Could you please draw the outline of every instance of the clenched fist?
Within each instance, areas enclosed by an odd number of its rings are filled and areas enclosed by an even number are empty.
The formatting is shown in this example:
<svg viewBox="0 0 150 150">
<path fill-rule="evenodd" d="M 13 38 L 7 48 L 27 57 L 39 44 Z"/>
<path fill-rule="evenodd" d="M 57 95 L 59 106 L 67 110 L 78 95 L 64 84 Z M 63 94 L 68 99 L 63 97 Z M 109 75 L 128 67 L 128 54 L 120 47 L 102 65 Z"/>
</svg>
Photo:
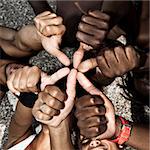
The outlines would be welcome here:
<svg viewBox="0 0 150 150">
<path fill-rule="evenodd" d="M 68 57 L 62 52 L 59 49 L 59 47 L 61 43 L 63 34 L 64 34 L 66 29 L 64 25 L 63 24 L 62 25 L 63 21 L 62 17 L 56 15 L 56 14 L 49 12 L 51 11 L 46 11 L 36 16 L 34 20 L 35 24 L 36 27 L 39 34 L 41 38 L 41 42 L 43 47 L 46 51 L 59 59 L 63 64 L 67 66 L 70 65 L 70 61 Z"/>
<path fill-rule="evenodd" d="M 97 63 L 102 75 L 109 78 L 113 78 L 119 76 L 121 76 L 129 71 L 133 70 L 134 68 L 138 67 L 140 59 L 139 55 L 135 50 L 135 49 L 130 46 L 126 46 L 128 47 L 116 47 L 112 49 L 105 49 L 104 51 L 100 52 L 96 59 L 97 59 Z"/>
<path fill-rule="evenodd" d="M 91 46 L 94 48 L 99 48 L 99 47 L 106 36 L 109 29 L 109 26 L 110 16 L 98 10 L 93 10 L 95 11 L 89 11 L 87 15 L 85 15 L 81 18 L 81 22 L 80 22 L 78 27 L 78 31 L 76 35 L 76 36 L 79 41 Z"/>
<path fill-rule="evenodd" d="M 46 87 L 43 92 L 40 92 L 32 110 L 32 113 L 36 120 L 40 120 L 39 121 L 48 125 L 49 122 L 48 121 L 52 119 L 54 115 L 55 116 L 59 115 L 61 109 L 63 109 L 65 105 L 64 102 L 66 99 L 65 95 L 58 87 L 54 86 L 46 86 Z"/>
<path fill-rule="evenodd" d="M 76 110 L 75 115 L 78 120 L 77 124 L 80 130 L 81 135 L 85 136 L 86 138 L 90 138 L 95 137 L 105 132 L 107 128 L 107 121 L 105 116 L 106 110 L 105 108 L 103 99 L 99 96 L 93 95 L 85 95 L 77 100 L 76 105 Z"/>
<path fill-rule="evenodd" d="M 16 93 L 14 94 L 19 95 L 20 92 L 36 92 L 38 91 L 37 84 L 40 80 L 41 74 L 41 70 L 37 67 L 35 66 L 31 67 L 27 66 L 22 67 L 24 68 L 20 68 L 16 70 L 11 74 L 8 77 L 7 81 L 7 85 L 11 92 Z"/>
</svg>

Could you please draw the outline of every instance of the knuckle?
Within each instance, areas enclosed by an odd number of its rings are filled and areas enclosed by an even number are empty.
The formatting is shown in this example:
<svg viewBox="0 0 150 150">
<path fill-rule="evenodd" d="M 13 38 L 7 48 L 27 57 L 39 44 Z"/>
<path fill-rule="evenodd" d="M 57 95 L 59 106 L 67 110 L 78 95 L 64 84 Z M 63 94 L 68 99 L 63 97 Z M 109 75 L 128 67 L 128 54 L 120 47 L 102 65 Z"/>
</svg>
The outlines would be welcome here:
<svg viewBox="0 0 150 150">
<path fill-rule="evenodd" d="M 82 21 L 85 22 L 86 22 L 87 18 L 87 16 L 83 15 L 81 18 Z"/>
</svg>

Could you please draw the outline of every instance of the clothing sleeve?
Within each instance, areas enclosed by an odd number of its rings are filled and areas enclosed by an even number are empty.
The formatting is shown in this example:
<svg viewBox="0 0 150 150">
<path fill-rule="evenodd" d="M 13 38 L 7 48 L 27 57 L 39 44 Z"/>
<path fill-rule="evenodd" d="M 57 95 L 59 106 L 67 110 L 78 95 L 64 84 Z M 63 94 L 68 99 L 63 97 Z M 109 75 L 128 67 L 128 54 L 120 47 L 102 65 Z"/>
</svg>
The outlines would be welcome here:
<svg viewBox="0 0 150 150">
<path fill-rule="evenodd" d="M 39 96 L 31 92 L 29 93 L 24 92 L 19 94 L 21 95 L 19 96 L 18 97 L 19 101 L 25 106 L 31 108 L 33 108 L 34 104 L 38 97 Z"/>
</svg>

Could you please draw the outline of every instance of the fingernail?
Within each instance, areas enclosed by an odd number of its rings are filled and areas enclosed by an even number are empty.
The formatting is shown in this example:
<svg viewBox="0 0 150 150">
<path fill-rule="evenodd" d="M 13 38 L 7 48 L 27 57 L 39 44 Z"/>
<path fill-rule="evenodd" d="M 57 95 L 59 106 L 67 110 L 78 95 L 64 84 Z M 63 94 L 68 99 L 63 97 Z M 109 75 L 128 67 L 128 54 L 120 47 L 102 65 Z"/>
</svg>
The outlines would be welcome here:
<svg viewBox="0 0 150 150">
<path fill-rule="evenodd" d="M 90 98 L 90 101 L 93 105 L 95 103 L 94 98 Z"/>
<path fill-rule="evenodd" d="M 20 92 L 16 92 L 15 95 L 20 96 Z"/>
</svg>

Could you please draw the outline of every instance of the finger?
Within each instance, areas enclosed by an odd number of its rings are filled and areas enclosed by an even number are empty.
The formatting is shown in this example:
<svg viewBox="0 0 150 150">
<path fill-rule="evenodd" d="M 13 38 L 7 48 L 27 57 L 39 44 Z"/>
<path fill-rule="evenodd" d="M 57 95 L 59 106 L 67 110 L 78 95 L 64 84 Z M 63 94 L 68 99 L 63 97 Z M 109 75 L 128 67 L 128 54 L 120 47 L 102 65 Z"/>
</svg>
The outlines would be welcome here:
<svg viewBox="0 0 150 150">
<path fill-rule="evenodd" d="M 131 68 L 129 69 L 132 69 L 138 66 L 139 64 L 139 58 L 140 58 L 138 54 L 139 53 L 135 53 L 137 52 L 130 46 L 129 46 L 125 48 L 125 52 L 128 59 L 131 65 Z"/>
<path fill-rule="evenodd" d="M 108 22 L 110 20 L 110 16 L 105 13 L 102 13 L 102 12 L 98 10 L 93 10 L 95 11 L 89 11 L 89 13 L 88 14 L 96 18 L 98 18 Z"/>
<path fill-rule="evenodd" d="M 48 86 L 43 90 L 52 96 L 53 97 L 57 99 L 62 102 L 65 101 L 65 95 L 58 87 L 54 86 Z"/>
<path fill-rule="evenodd" d="M 64 25 L 61 25 L 57 26 L 47 26 L 42 30 L 42 34 L 45 36 L 58 35 L 63 35 L 64 34 L 66 29 Z"/>
<path fill-rule="evenodd" d="M 113 74 L 115 75 L 111 77 L 117 76 L 121 74 L 120 73 L 119 68 L 120 70 L 119 66 L 120 67 L 117 59 L 113 50 L 107 50 L 104 52 L 104 56 L 110 69 L 112 73 Z"/>
<path fill-rule="evenodd" d="M 63 23 L 63 21 L 62 17 L 58 16 L 59 17 L 52 18 L 51 15 L 47 18 L 48 17 L 42 18 L 41 17 L 43 23 L 44 21 L 45 25 L 46 26 L 55 25 L 59 25 Z"/>
<path fill-rule="evenodd" d="M 102 98 L 96 95 L 86 95 L 80 98 L 76 101 L 76 108 L 79 109 L 83 109 L 85 107 L 93 106 L 97 105 L 101 105 L 105 103 L 104 102 Z"/>
<path fill-rule="evenodd" d="M 114 74 L 110 68 L 108 64 L 108 63 L 103 55 L 101 55 L 96 58 L 97 59 L 97 63 L 99 68 L 103 75 L 109 78 L 115 77 L 114 76 Z"/>
<path fill-rule="evenodd" d="M 52 117 L 56 115 L 59 115 L 60 111 L 58 110 L 56 110 L 52 108 L 45 104 L 44 103 L 41 107 L 40 105 L 40 111 L 47 115 Z"/>
<path fill-rule="evenodd" d="M 115 132 L 115 115 L 113 107 L 111 103 L 108 99 L 101 91 L 94 87 L 94 86 L 83 74 L 79 72 L 77 76 L 77 78 L 82 87 L 88 92 L 93 95 L 98 95 L 104 100 L 104 104 L 106 108 L 106 112 L 105 115 L 108 121 L 107 125 L 108 127 L 106 132 L 98 136 L 97 138 L 103 139 L 105 138 L 109 138 L 113 136 Z"/>
<path fill-rule="evenodd" d="M 41 76 L 41 72 L 39 68 L 35 66 L 32 67 L 32 69 L 31 67 L 28 75 L 27 84 L 28 89 L 32 92 L 37 92 L 38 91 L 37 86 L 37 85 L 39 81 Z"/>
<path fill-rule="evenodd" d="M 107 29 L 103 30 L 105 29 L 99 29 L 101 26 L 98 28 L 94 26 L 89 25 L 86 23 L 81 22 L 78 27 L 78 30 L 82 32 L 86 33 L 93 36 L 93 38 L 100 39 L 98 40 L 103 40 L 106 35 L 107 32 L 105 30 Z"/>
<path fill-rule="evenodd" d="M 42 95 L 41 99 L 42 99 L 44 103 L 45 103 L 50 107 L 54 109 L 59 110 L 64 108 L 64 103 L 61 102 L 50 95 L 44 92 Z"/>
<path fill-rule="evenodd" d="M 49 11 L 44 11 L 44 12 L 37 15 L 36 18 L 42 17 L 45 16 L 50 15 L 52 13 Z"/>
<path fill-rule="evenodd" d="M 49 11 L 42 13 L 38 15 L 34 18 L 34 22 L 36 27 L 38 30 L 39 31 L 41 31 L 45 26 L 46 25 L 41 25 L 41 24 L 42 19 L 41 21 L 42 17 L 44 19 L 48 17 L 50 18 L 48 19 L 54 18 L 52 17 L 56 17 L 56 14 L 53 13 L 52 15 L 51 12 L 47 12 Z M 50 14 L 51 14 L 51 15 L 50 16 Z M 42 29 L 41 30 L 41 28 L 42 28 Z"/>
<path fill-rule="evenodd" d="M 73 66 L 76 70 L 77 69 L 83 58 L 84 54 L 84 50 L 82 45 L 80 45 L 79 49 L 74 53 L 73 58 Z"/>
<path fill-rule="evenodd" d="M 82 21 L 90 25 L 97 27 L 98 29 L 102 29 L 107 30 L 109 29 L 109 27 L 108 23 L 99 19 L 89 16 L 83 16 L 81 19 Z"/>
<path fill-rule="evenodd" d="M 66 89 L 68 96 L 68 97 L 66 101 L 65 102 L 65 108 L 60 111 L 60 115 L 58 116 L 54 116 L 52 120 L 50 120 L 48 124 L 51 126 L 56 127 L 68 116 L 72 109 L 74 105 L 75 95 L 76 94 L 75 91 L 76 82 L 77 70 L 74 69 L 73 68 L 68 76 L 67 81 L 68 86 L 67 84 L 67 91 Z M 72 91 L 74 92 L 71 92 Z"/>
<path fill-rule="evenodd" d="M 41 77 L 41 90 L 45 90 L 43 89 L 48 85 L 52 85 L 56 83 L 58 81 L 64 77 L 69 74 L 70 70 L 70 69 L 66 67 L 64 68 L 63 68 L 54 73 L 53 75 L 49 76 L 42 72 Z"/>
<path fill-rule="evenodd" d="M 107 128 L 107 125 L 99 125 L 101 126 L 93 127 L 89 128 L 80 130 L 81 135 L 85 136 L 87 138 L 97 137 L 99 135 L 105 132 Z"/>
<path fill-rule="evenodd" d="M 70 65 L 70 61 L 68 57 L 62 52 L 59 50 L 58 50 L 60 42 L 61 42 L 61 35 L 54 35 L 56 36 L 52 36 L 51 38 L 48 39 L 50 40 L 45 43 L 47 44 L 43 44 L 44 40 L 42 43 L 43 46 L 46 51 L 50 54 L 56 57 L 57 57 L 57 58 L 60 62 L 66 66 L 69 66 Z"/>
<path fill-rule="evenodd" d="M 67 78 L 67 87 L 66 92 L 68 96 L 68 97 L 72 97 L 75 98 L 76 92 L 76 80 L 77 70 L 76 69 L 72 69 L 69 74 Z"/>
<path fill-rule="evenodd" d="M 90 70 L 95 68 L 98 64 L 97 63 L 96 58 L 91 58 L 87 60 L 86 60 L 79 64 L 81 65 L 78 66 L 78 70 L 83 73 L 84 73 Z"/>
<path fill-rule="evenodd" d="M 85 75 L 80 72 L 78 72 L 77 77 L 77 79 L 79 83 L 83 88 L 84 89 L 89 93 L 92 95 L 97 95 L 98 91 L 98 89 L 96 89 L 94 85 L 85 77 Z"/>
<path fill-rule="evenodd" d="M 98 39 L 94 39 L 93 36 L 87 34 L 82 32 L 78 31 L 76 35 L 76 36 L 79 41 L 91 46 L 91 47 L 96 48 L 98 48 L 102 42 Z"/>
<path fill-rule="evenodd" d="M 100 107 L 96 106 L 93 106 L 89 107 L 83 108 L 83 110 L 80 109 L 76 109 L 76 111 L 75 115 L 78 120 L 84 120 L 93 116 L 96 116 L 105 115 L 106 111 L 105 107 L 103 106 L 98 106 Z"/>
<path fill-rule="evenodd" d="M 40 122 L 41 120 L 46 121 L 51 119 L 52 117 L 48 115 L 43 113 L 44 112 L 38 111 L 37 110 L 34 114 L 35 119 Z"/>
<path fill-rule="evenodd" d="M 20 82 L 22 71 L 22 69 L 17 69 L 19 70 L 16 70 L 14 79 L 13 80 L 13 87 L 20 92 L 22 92 L 22 90 L 20 88 Z"/>
<path fill-rule="evenodd" d="M 79 120 L 77 123 L 78 126 L 80 130 L 83 129 L 92 127 L 99 126 L 103 124 L 106 124 L 107 122 L 106 118 L 104 117 L 106 116 L 100 116 L 102 117 L 98 116 L 92 116 L 94 117 L 87 118 L 87 119 L 83 121 Z"/>
<path fill-rule="evenodd" d="M 13 87 L 13 82 L 15 75 L 15 73 L 12 73 L 7 81 L 7 85 L 10 91 L 16 95 L 19 96 L 20 94 L 20 92 Z"/>
</svg>

